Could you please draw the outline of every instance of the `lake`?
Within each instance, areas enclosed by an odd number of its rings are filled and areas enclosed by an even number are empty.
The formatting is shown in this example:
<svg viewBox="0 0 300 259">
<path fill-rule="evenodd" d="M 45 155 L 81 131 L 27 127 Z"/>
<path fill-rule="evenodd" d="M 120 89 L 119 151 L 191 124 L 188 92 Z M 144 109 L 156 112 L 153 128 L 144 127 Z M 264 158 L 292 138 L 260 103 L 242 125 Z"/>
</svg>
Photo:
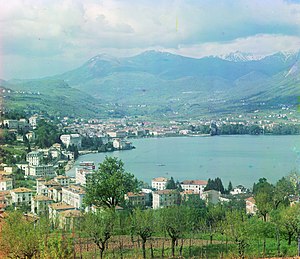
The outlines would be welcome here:
<svg viewBox="0 0 300 259">
<path fill-rule="evenodd" d="M 253 183 L 263 176 L 273 183 L 293 170 L 299 170 L 300 166 L 300 136 L 252 136 L 244 135 L 241 136 L 188 137 L 150 138 L 131 140 L 136 149 L 124 151 L 118 151 L 107 153 L 96 153 L 84 155 L 79 157 L 74 166 L 67 174 L 74 177 L 75 167 L 82 161 L 93 161 L 98 164 L 104 160 L 105 156 L 114 156 L 120 158 L 124 162 L 126 171 L 133 173 L 137 178 L 146 182 L 151 183 L 151 179 L 159 176 L 172 177 L 176 180 L 193 179 L 208 180 L 206 179 L 220 177 L 226 188 L 230 180 L 235 185 L 242 184 L 247 187 L 252 187 Z"/>
</svg>

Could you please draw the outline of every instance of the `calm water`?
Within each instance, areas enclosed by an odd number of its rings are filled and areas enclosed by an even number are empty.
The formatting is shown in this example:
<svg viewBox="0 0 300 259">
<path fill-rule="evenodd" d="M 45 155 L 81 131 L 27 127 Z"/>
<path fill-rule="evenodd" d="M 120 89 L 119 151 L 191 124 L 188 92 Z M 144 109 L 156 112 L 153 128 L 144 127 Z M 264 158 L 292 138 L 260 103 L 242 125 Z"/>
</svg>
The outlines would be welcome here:
<svg viewBox="0 0 300 259">
<path fill-rule="evenodd" d="M 201 179 L 206 180 L 210 178 L 220 177 L 226 187 L 230 179 L 234 185 L 241 184 L 249 187 L 262 176 L 275 183 L 279 178 L 288 174 L 291 170 L 300 169 L 300 136 L 218 136 L 214 137 L 190 137 L 137 139 L 132 141 L 136 149 L 127 151 L 118 151 L 110 153 L 106 153 L 90 154 L 81 156 L 75 164 L 75 168 L 80 161 L 93 161 L 97 163 L 102 162 L 106 155 L 118 157 L 125 163 L 125 169 L 133 174 L 141 180 L 150 183 L 152 178 L 160 176 L 174 177 L 175 180 L 194 179 Z M 67 173 L 72 176 L 75 170 L 74 168 Z"/>
</svg>

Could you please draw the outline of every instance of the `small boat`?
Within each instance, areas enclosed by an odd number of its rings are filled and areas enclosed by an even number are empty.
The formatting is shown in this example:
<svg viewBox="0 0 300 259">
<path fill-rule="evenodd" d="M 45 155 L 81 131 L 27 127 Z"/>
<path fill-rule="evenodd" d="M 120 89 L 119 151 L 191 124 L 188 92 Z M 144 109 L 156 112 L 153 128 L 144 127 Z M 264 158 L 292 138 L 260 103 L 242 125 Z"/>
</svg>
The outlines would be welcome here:
<svg viewBox="0 0 300 259">
<path fill-rule="evenodd" d="M 157 164 L 157 166 L 167 166 L 164 164 Z"/>
</svg>

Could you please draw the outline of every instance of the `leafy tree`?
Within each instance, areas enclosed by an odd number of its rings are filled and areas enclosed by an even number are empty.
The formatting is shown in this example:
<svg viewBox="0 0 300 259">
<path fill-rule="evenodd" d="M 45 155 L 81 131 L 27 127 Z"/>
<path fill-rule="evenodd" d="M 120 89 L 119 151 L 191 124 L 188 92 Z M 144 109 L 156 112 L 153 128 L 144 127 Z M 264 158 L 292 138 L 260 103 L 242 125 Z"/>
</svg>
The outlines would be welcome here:
<svg viewBox="0 0 300 259">
<path fill-rule="evenodd" d="M 205 188 L 204 187 L 204 191 L 213 190 L 220 191 L 223 195 L 225 192 L 225 191 L 222 181 L 218 176 L 217 178 L 213 179 L 208 178 L 208 182 Z"/>
<path fill-rule="evenodd" d="M 299 203 L 295 205 L 284 209 L 280 212 L 280 218 L 284 233 L 287 237 L 288 243 L 288 245 L 291 245 L 291 240 L 292 242 L 293 237 L 298 237 L 300 233 L 300 216 L 299 218 L 300 212 L 300 208 Z"/>
<path fill-rule="evenodd" d="M 103 254 L 105 250 L 107 242 L 111 238 L 113 231 L 114 224 L 115 218 L 115 212 L 116 211 L 107 209 L 105 210 L 98 211 L 95 213 L 91 213 L 93 212 L 88 213 L 84 216 L 83 227 L 84 231 L 87 235 L 88 237 L 92 238 L 93 242 L 96 244 L 99 249 L 100 253 L 100 258 L 102 259 L 103 258 Z"/>
<path fill-rule="evenodd" d="M 289 204 L 289 199 L 288 199 L 290 195 L 294 195 L 295 194 L 295 190 L 291 181 L 284 177 L 283 177 L 276 183 L 274 191 L 274 198 L 273 196 L 274 204 L 274 208 L 276 209 L 282 204 L 286 206 L 290 205 Z"/>
<path fill-rule="evenodd" d="M 233 189 L 233 187 L 231 182 L 230 180 L 227 188 L 227 193 L 230 194 L 230 193 Z"/>
<path fill-rule="evenodd" d="M 246 214 L 240 211 L 232 211 L 226 213 L 226 217 L 227 229 L 226 231 L 232 238 L 237 245 L 238 246 L 238 250 L 239 258 L 245 258 L 246 247 L 249 245 L 249 238 L 250 240 L 249 231 L 250 229 Z"/>
<path fill-rule="evenodd" d="M 166 183 L 165 189 L 176 189 L 177 187 L 175 182 L 172 176 Z"/>
<path fill-rule="evenodd" d="M 260 178 L 258 183 L 257 184 L 255 183 L 253 187 L 253 190 L 254 196 L 259 213 L 263 218 L 265 222 L 266 220 L 267 222 L 267 216 L 273 208 L 274 187 L 272 184 L 268 183 L 266 178 Z"/>
<path fill-rule="evenodd" d="M 51 146 L 55 143 L 60 143 L 60 138 L 59 140 L 60 133 L 56 125 L 50 122 L 44 120 L 40 120 L 38 123 L 37 128 L 35 132 L 36 136 L 36 139 L 35 144 L 41 148 L 46 148 Z"/>
<path fill-rule="evenodd" d="M 146 258 L 146 247 L 145 249 L 146 241 L 151 237 L 154 232 L 154 222 L 153 211 L 151 210 L 147 210 L 141 211 L 140 209 L 136 209 L 132 212 L 134 213 L 131 215 L 132 226 L 134 233 L 135 233 L 141 237 L 142 241 L 143 258 Z"/>
<path fill-rule="evenodd" d="M 217 206 L 211 205 L 207 208 L 206 223 L 207 226 L 209 231 L 210 237 L 210 243 L 212 244 L 213 239 L 213 235 L 220 221 L 224 220 L 225 216 L 225 212 L 224 207 L 220 204 L 215 205 Z"/>
<path fill-rule="evenodd" d="M 159 215 L 160 221 L 159 219 L 160 224 L 169 236 L 171 239 L 171 245 L 172 257 L 176 256 L 175 255 L 175 245 L 178 239 L 183 237 L 184 233 L 185 232 L 187 227 L 186 213 L 187 207 L 176 206 L 175 207 L 163 208 L 159 210 Z"/>
<path fill-rule="evenodd" d="M 106 157 L 104 161 L 99 165 L 99 170 L 92 175 L 87 183 L 85 201 L 89 205 L 104 206 L 109 208 L 113 208 L 123 203 L 124 201 L 124 195 L 128 192 L 135 192 L 139 189 L 140 183 L 134 176 L 135 175 L 125 172 L 123 162 L 117 158 L 113 157 Z"/>
<path fill-rule="evenodd" d="M 14 212 L 10 212 L 9 216 L 6 219 L 2 229 L 1 245 L 4 251 L 12 257 L 15 258 L 32 258 L 38 253 L 39 249 L 39 243 L 36 241 L 39 240 L 40 234 L 39 229 L 34 227 L 34 223 L 25 219 L 20 212 L 16 211 Z"/>
</svg>

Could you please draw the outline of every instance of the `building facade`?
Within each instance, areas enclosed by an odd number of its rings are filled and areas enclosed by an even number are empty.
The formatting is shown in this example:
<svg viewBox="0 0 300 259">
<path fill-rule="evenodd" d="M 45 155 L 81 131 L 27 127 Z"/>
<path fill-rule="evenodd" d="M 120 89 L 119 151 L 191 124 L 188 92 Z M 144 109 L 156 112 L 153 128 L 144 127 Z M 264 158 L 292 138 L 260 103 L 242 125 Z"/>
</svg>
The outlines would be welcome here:
<svg viewBox="0 0 300 259">
<path fill-rule="evenodd" d="M 38 165 L 42 164 L 43 158 L 43 153 L 38 151 L 31 151 L 33 152 L 29 152 L 26 156 L 26 161 L 27 161 L 29 166 L 40 166 Z"/>
<path fill-rule="evenodd" d="M 156 190 L 164 190 L 167 182 L 170 179 L 163 177 L 156 177 L 158 178 L 153 178 L 151 184 L 152 188 Z"/>
<path fill-rule="evenodd" d="M 73 145 L 79 149 L 81 148 L 81 145 L 82 139 L 80 134 L 64 134 L 66 135 L 61 135 L 60 138 L 63 144 L 68 148 L 68 147 Z"/>
<path fill-rule="evenodd" d="M 160 190 L 158 191 L 154 191 L 153 194 L 153 198 L 152 205 L 153 209 L 163 208 L 178 205 L 180 204 L 180 198 L 181 200 L 180 194 L 178 190 Z"/>
<path fill-rule="evenodd" d="M 17 188 L 10 191 L 11 196 L 11 200 L 14 205 L 17 206 L 26 205 L 30 205 L 31 207 L 31 201 L 33 193 L 34 192 L 30 189 L 21 187 L 19 188 Z"/>
<path fill-rule="evenodd" d="M 83 209 L 83 201 L 85 194 L 85 190 L 80 186 L 75 185 L 71 185 L 67 187 L 67 186 L 62 187 L 62 201 L 76 208 L 77 209 Z"/>
<path fill-rule="evenodd" d="M 203 193 L 205 186 L 206 188 L 207 182 L 208 181 L 200 180 L 186 180 L 180 183 L 183 190 L 186 191 L 193 191 L 193 192 L 201 195 Z"/>
<path fill-rule="evenodd" d="M 0 175 L 0 191 L 5 191 L 14 189 L 13 188 L 13 182 L 12 178 L 4 177 Z"/>
<path fill-rule="evenodd" d="M 43 195 L 37 195 L 33 197 L 32 196 L 31 207 L 31 211 L 33 214 L 40 215 L 48 215 L 49 210 L 48 209 L 48 205 L 53 203 L 54 201 L 48 197 Z"/>
</svg>

